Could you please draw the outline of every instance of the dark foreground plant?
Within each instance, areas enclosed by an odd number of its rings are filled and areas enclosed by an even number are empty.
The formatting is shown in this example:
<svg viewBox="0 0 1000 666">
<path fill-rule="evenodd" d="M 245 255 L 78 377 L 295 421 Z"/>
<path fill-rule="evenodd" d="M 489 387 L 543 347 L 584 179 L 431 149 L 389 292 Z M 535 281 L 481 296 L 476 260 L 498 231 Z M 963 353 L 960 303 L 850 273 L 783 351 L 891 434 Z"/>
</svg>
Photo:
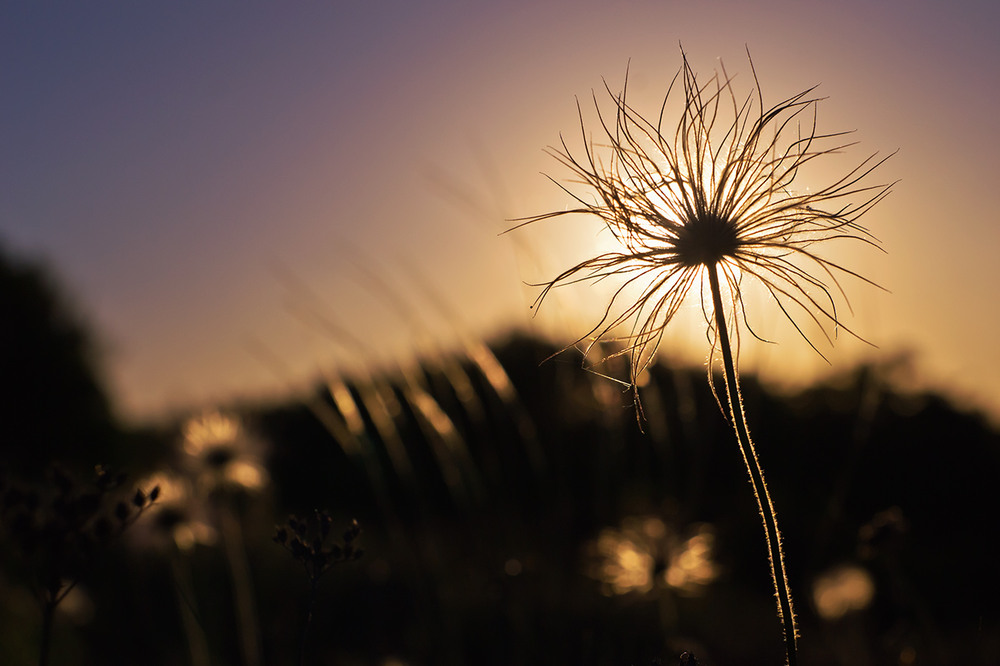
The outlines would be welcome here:
<svg viewBox="0 0 1000 666">
<path fill-rule="evenodd" d="M 584 150 L 575 155 L 564 141 L 550 152 L 590 189 L 584 195 L 570 192 L 578 206 L 521 220 L 519 226 L 564 215 L 579 214 L 598 217 L 620 246 L 571 267 L 544 284 L 535 304 L 539 305 L 554 287 L 587 280 L 624 279 L 597 325 L 576 342 L 588 341 L 588 350 L 602 340 L 618 341 L 630 359 L 631 381 L 638 407 L 638 376 L 651 364 L 663 334 L 692 289 L 699 291 L 710 344 L 708 371 L 711 382 L 717 352 L 721 355 L 728 409 L 763 521 L 788 663 L 795 665 L 797 633 L 777 518 L 747 425 L 741 396 L 737 364 L 740 322 L 756 337 L 747 320 L 744 292 L 747 277 L 763 286 L 790 323 L 816 352 L 815 331 L 830 341 L 829 329 L 847 331 L 836 303 L 848 301 L 839 280 L 846 275 L 874 285 L 870 280 L 814 251 L 818 242 L 844 239 L 878 247 L 878 242 L 857 220 L 888 193 L 890 185 L 865 185 L 865 178 L 885 160 L 873 155 L 827 186 L 793 189 L 802 168 L 845 147 L 838 135 L 817 132 L 815 99 L 808 90 L 766 107 L 755 70 L 750 94 L 740 98 L 725 71 L 701 83 L 682 52 L 683 65 L 669 86 L 658 115 L 648 120 L 605 84 L 614 104 L 613 118 L 603 113 L 594 95 L 602 135 L 600 144 L 588 136 L 578 103 Z M 682 110 L 676 125 L 667 125 L 666 116 L 675 86 L 680 88 Z M 629 288 L 639 289 L 637 298 L 626 293 Z M 620 325 L 631 329 L 619 334 Z"/>
<path fill-rule="evenodd" d="M 125 474 L 114 474 L 106 468 L 97 465 L 93 483 L 81 484 L 60 468 L 50 468 L 47 484 L 23 486 L 0 482 L 0 525 L 19 555 L 41 606 L 42 624 L 40 637 L 39 664 L 45 666 L 49 663 L 52 633 L 56 609 L 76 587 L 79 581 L 110 542 L 132 525 L 156 500 L 159 494 L 159 487 L 155 486 L 148 493 L 138 488 L 130 495 L 119 492 L 126 479 Z"/>
<path fill-rule="evenodd" d="M 286 524 L 276 528 L 274 541 L 282 546 L 298 561 L 304 565 L 309 581 L 309 590 L 306 615 L 301 634 L 298 664 L 304 663 L 305 647 L 308 630 L 312 620 L 321 577 L 335 565 L 344 562 L 355 561 L 363 555 L 363 550 L 355 546 L 355 542 L 362 532 L 357 520 L 353 520 L 343 534 L 341 543 L 332 542 L 333 520 L 329 512 L 316 510 L 309 518 L 304 520 L 291 515 Z"/>
</svg>

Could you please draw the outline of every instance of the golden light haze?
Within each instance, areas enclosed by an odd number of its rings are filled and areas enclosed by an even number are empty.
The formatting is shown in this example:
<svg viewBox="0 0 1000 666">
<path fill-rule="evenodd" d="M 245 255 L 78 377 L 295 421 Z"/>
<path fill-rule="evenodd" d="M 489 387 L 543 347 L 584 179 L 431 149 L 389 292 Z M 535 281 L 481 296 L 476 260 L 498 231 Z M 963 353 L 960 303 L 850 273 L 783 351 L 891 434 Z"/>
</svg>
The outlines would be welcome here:
<svg viewBox="0 0 1000 666">
<path fill-rule="evenodd" d="M 559 181 L 568 174 L 542 150 L 564 134 L 571 147 L 580 145 L 575 95 L 588 113 L 591 90 L 620 89 L 628 67 L 630 95 L 641 112 L 653 112 L 680 64 L 680 43 L 702 77 L 723 63 L 740 90 L 750 91 L 749 48 L 767 103 L 819 84 L 819 131 L 856 130 L 846 163 L 900 149 L 874 180 L 899 181 L 890 196 L 862 220 L 887 251 L 846 251 L 842 261 L 892 292 L 845 282 L 855 312 L 845 320 L 879 350 L 840 337 L 824 364 L 765 302 L 750 316 L 779 346 L 743 340 L 743 367 L 783 381 L 803 381 L 819 373 L 846 370 L 855 359 L 912 351 L 919 370 L 910 385 L 944 387 L 964 405 L 1000 412 L 1000 353 L 996 339 L 1000 192 L 1000 129 L 997 125 L 1000 11 L 990 3 L 865 3 L 515 2 L 498 5 L 439 1 L 377 8 L 335 6 L 244 8 L 235 14 L 185 8 L 73 9 L 54 17 L 33 8 L 9 10 L 0 30 L 9 103 L 2 112 L 6 148 L 0 164 L 9 195 L 0 204 L 0 234 L 16 250 L 44 257 L 59 271 L 105 341 L 109 380 L 122 411 L 135 417 L 240 394 L 277 393 L 319 375 L 320 368 L 408 357 L 414 349 L 456 341 L 456 326 L 486 337 L 503 328 L 534 327 L 547 332 L 579 331 L 605 300 L 589 287 L 561 291 L 533 320 L 528 307 L 536 292 L 521 283 L 543 281 L 592 250 L 600 229 L 583 221 L 497 236 L 512 220 L 573 203 L 542 172 Z M 704 329 L 699 313 L 672 330 L 662 353 L 702 362 Z M 458 314 L 460 324 L 436 311 L 415 275 Z M 302 313 L 319 309 L 344 332 L 338 340 Z M 372 272 L 413 309 L 404 313 L 371 278 Z"/>
</svg>

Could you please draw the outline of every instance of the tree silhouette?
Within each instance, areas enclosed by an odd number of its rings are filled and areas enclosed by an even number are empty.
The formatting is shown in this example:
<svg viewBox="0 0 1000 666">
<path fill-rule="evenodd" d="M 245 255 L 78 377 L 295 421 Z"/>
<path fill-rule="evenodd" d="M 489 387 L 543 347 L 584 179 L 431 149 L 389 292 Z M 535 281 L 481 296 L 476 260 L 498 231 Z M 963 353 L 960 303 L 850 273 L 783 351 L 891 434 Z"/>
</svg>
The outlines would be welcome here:
<svg viewBox="0 0 1000 666">
<path fill-rule="evenodd" d="M 16 258 L 0 243 L 0 338 L 0 460 L 13 474 L 36 476 L 50 463 L 57 460 L 69 466 L 92 468 L 95 462 L 105 462 L 117 432 L 108 399 L 100 383 L 93 337 L 60 291 L 51 273 L 41 264 Z"/>
</svg>

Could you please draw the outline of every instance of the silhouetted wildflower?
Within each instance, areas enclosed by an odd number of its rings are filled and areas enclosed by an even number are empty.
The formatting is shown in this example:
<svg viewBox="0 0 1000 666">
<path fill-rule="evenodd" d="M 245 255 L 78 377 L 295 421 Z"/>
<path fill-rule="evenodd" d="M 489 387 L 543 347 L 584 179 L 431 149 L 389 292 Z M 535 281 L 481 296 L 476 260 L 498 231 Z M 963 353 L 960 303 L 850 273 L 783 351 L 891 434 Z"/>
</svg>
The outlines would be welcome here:
<svg viewBox="0 0 1000 666">
<path fill-rule="evenodd" d="M 294 559 L 304 565 L 309 581 L 309 590 L 306 615 L 300 640 L 299 663 L 304 663 L 305 646 L 308 630 L 311 624 L 321 577 L 336 564 L 358 560 L 364 552 L 354 544 L 362 532 L 357 520 L 353 520 L 343 533 L 341 542 L 337 543 L 331 536 L 333 532 L 333 519 L 328 511 L 316 510 L 308 519 L 301 519 L 295 516 L 290 516 L 286 524 L 276 528 L 273 539 L 290 553 Z"/>
<path fill-rule="evenodd" d="M 803 168 L 844 148 L 837 135 L 817 132 L 816 104 L 811 88 L 767 108 L 755 73 L 753 90 L 739 99 L 725 70 L 701 84 L 682 51 L 683 66 L 670 84 L 656 117 L 648 120 L 627 102 L 626 90 L 616 95 L 604 84 L 614 103 L 614 118 L 606 118 L 594 97 L 605 145 L 588 137 L 579 103 L 578 110 L 584 141 L 583 157 L 575 156 L 564 140 L 550 152 L 590 189 L 586 194 L 571 193 L 578 206 L 527 218 L 518 226 L 575 213 L 598 217 L 620 246 L 578 263 L 542 285 L 535 307 L 558 285 L 623 278 L 599 322 L 576 342 L 589 341 L 589 348 L 603 339 L 619 341 L 630 358 L 630 377 L 637 406 L 639 374 L 651 364 L 665 331 L 694 287 L 698 287 L 710 345 L 708 371 L 711 380 L 716 351 L 722 356 L 729 413 L 762 516 L 788 662 L 795 666 L 797 634 L 777 519 L 745 419 L 737 371 L 741 319 L 752 335 L 744 303 L 744 279 L 749 276 L 761 284 L 799 334 L 819 353 L 799 318 L 814 325 L 829 340 L 828 328 L 845 329 L 836 303 L 848 300 L 838 278 L 847 275 L 873 285 L 872 281 L 816 252 L 817 243 L 843 239 L 878 247 L 878 242 L 857 220 L 888 194 L 891 185 L 867 185 L 862 181 L 886 160 L 871 156 L 830 184 L 812 189 L 792 189 Z M 667 125 L 667 107 L 679 79 L 683 105 L 676 125 Z M 633 284 L 641 289 L 637 298 L 626 292 Z M 728 309 L 724 308 L 723 283 L 727 290 Z M 616 333 L 623 324 L 631 328 L 624 334 Z"/>
<path fill-rule="evenodd" d="M 310 518 L 304 520 L 291 515 L 286 524 L 276 528 L 274 540 L 285 548 L 293 557 L 304 565 L 311 581 L 316 581 L 337 563 L 358 560 L 364 552 L 353 544 L 362 531 L 357 521 L 353 521 L 343 534 L 341 543 L 337 543 L 330 539 L 333 527 L 333 520 L 329 512 L 316 510 Z"/>
<path fill-rule="evenodd" d="M 753 277 L 769 292 L 783 314 L 813 348 L 819 350 L 796 316 L 803 315 L 828 339 L 827 327 L 846 329 L 836 304 L 847 299 L 837 276 L 848 275 L 874 285 L 869 279 L 816 253 L 817 242 L 847 239 L 878 247 L 878 242 L 857 220 L 889 192 L 889 185 L 866 185 L 861 181 L 886 160 L 873 155 L 830 184 L 813 189 L 793 189 L 802 168 L 847 146 L 837 141 L 845 133 L 821 134 L 816 129 L 816 99 L 811 88 L 767 108 L 754 71 L 754 87 L 746 98 L 739 99 L 725 70 L 702 84 L 683 53 L 683 65 L 667 91 L 658 115 L 649 121 L 628 103 L 625 90 L 615 95 L 605 84 L 614 106 L 614 118 L 605 117 L 595 95 L 594 102 L 605 143 L 599 143 L 585 132 L 582 108 L 577 104 L 585 146 L 582 155 L 573 152 L 564 140 L 549 152 L 574 173 L 590 194 L 569 192 L 578 206 L 523 219 L 518 226 L 566 215 L 580 214 L 598 217 L 620 245 L 620 250 L 605 252 L 572 266 L 544 284 L 534 306 L 540 305 L 553 287 L 579 282 L 623 278 L 601 320 L 578 341 L 614 340 L 625 344 L 622 353 L 630 354 L 632 382 L 651 363 L 664 332 L 693 288 L 698 287 L 714 353 L 720 342 L 713 313 L 706 300 L 708 267 L 718 267 L 728 287 L 731 314 L 747 323 L 743 298 L 744 278 Z M 666 111 L 679 78 L 683 107 L 676 126 L 667 126 Z M 642 287 L 638 298 L 625 292 L 632 284 Z M 625 323 L 632 329 L 626 333 L 615 333 Z"/>
<path fill-rule="evenodd" d="M 1 484 L 0 519 L 4 536 L 12 542 L 42 607 L 42 622 L 40 664 L 47 664 L 55 609 L 74 589 L 104 548 L 131 525 L 158 500 L 160 489 L 155 485 L 149 490 L 122 491 L 127 476 L 97 465 L 92 483 L 80 484 L 66 472 L 56 467 L 49 469 L 48 484 L 24 487 L 5 482 Z"/>
</svg>

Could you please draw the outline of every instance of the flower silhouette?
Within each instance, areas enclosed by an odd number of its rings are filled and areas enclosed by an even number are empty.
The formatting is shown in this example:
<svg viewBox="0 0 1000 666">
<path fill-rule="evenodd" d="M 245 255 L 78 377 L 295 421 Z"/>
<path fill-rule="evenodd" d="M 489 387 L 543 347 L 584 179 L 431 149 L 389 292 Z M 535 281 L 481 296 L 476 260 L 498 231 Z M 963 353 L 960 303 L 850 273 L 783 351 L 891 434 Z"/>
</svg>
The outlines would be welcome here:
<svg viewBox="0 0 1000 666">
<path fill-rule="evenodd" d="M 269 481 L 263 459 L 261 442 L 249 434 L 237 416 L 217 411 L 207 411 L 187 420 L 183 428 L 183 450 L 186 455 L 186 461 L 200 484 L 211 490 L 223 488 L 253 493 L 259 491 L 267 485 Z"/>
<path fill-rule="evenodd" d="M 578 206 L 523 219 L 519 226 L 574 213 L 598 217 L 619 246 L 580 262 L 545 283 L 534 305 L 538 306 L 557 285 L 622 278 L 598 324 L 576 342 L 590 340 L 587 352 L 602 340 L 616 340 L 630 359 L 630 378 L 637 407 L 640 375 L 652 362 L 666 329 L 697 285 L 710 343 L 708 373 L 718 400 L 712 373 L 717 350 L 722 356 L 729 419 L 735 431 L 763 523 L 788 665 L 797 664 L 797 632 L 777 516 L 746 421 L 737 370 L 741 321 L 757 337 L 747 320 L 743 282 L 748 277 L 760 283 L 795 329 L 820 356 L 811 327 L 830 340 L 828 329 L 852 331 L 843 325 L 837 302 L 849 303 L 839 280 L 847 275 L 874 285 L 865 277 L 817 253 L 816 244 L 844 239 L 878 247 L 879 243 L 858 220 L 890 192 L 891 185 L 867 185 L 867 177 L 887 159 L 872 155 L 828 184 L 815 189 L 798 188 L 804 168 L 845 148 L 843 133 L 824 134 L 817 131 L 816 106 L 812 88 L 767 107 L 751 60 L 754 84 L 748 96 L 739 98 L 724 68 L 702 84 L 682 51 L 682 67 L 671 83 L 656 116 L 647 120 L 627 100 L 626 90 L 616 95 L 604 84 L 615 105 L 613 116 L 604 115 L 594 95 L 603 144 L 589 138 L 579 103 L 577 108 L 584 141 L 583 157 L 575 156 L 564 139 L 551 152 L 590 192 L 576 195 L 564 186 Z M 677 124 L 670 127 L 665 120 L 678 80 L 683 100 Z M 631 330 L 619 335 L 618 327 L 628 324 Z M 632 286 L 639 286 L 639 296 L 632 297 Z"/>
<path fill-rule="evenodd" d="M 602 583 L 602 591 L 605 595 L 634 593 L 643 594 L 666 589 L 685 595 L 695 596 L 718 577 L 718 566 L 713 562 L 714 535 L 711 527 L 703 524 L 694 526 L 685 533 L 655 515 L 627 517 L 618 528 L 609 527 L 602 530 L 597 539 L 588 544 L 592 562 L 587 574 Z"/>
<path fill-rule="evenodd" d="M 878 247 L 878 241 L 857 220 L 889 192 L 891 185 L 868 185 L 863 181 L 888 158 L 872 155 L 831 183 L 815 189 L 793 189 L 804 167 L 845 148 L 843 133 L 820 134 L 816 124 L 817 99 L 810 89 L 767 107 L 751 60 L 754 85 L 747 97 L 739 98 L 725 69 L 701 83 L 682 51 L 683 65 L 670 84 L 657 115 L 648 120 L 627 101 L 626 88 L 618 95 L 605 85 L 614 105 L 613 116 L 603 111 L 594 94 L 602 141 L 589 137 L 579 102 L 577 106 L 584 142 L 583 154 L 572 152 L 564 138 L 549 152 L 576 175 L 575 182 L 590 189 L 580 194 L 561 186 L 579 205 L 519 220 L 519 226 L 566 215 L 581 214 L 598 217 L 618 242 L 618 248 L 581 261 L 543 284 L 534 306 L 538 307 L 554 287 L 587 280 L 623 279 L 598 323 L 577 341 L 613 340 L 624 344 L 619 353 L 630 355 L 632 385 L 651 361 L 666 329 L 693 288 L 698 286 L 713 353 L 720 343 L 713 310 L 707 303 L 705 281 L 717 267 L 728 290 L 729 316 L 742 320 L 752 335 L 743 301 L 744 281 L 748 276 L 760 282 L 792 325 L 821 356 L 808 320 L 829 341 L 829 330 L 845 329 L 837 302 L 849 304 L 839 279 L 847 275 L 873 285 L 869 279 L 817 253 L 816 243 L 845 238 Z M 668 127 L 665 114 L 679 86 L 682 100 L 679 122 Z M 637 298 L 628 289 L 636 284 L 641 289 Z M 617 332 L 624 323 L 630 330 L 623 334 Z"/>
</svg>

